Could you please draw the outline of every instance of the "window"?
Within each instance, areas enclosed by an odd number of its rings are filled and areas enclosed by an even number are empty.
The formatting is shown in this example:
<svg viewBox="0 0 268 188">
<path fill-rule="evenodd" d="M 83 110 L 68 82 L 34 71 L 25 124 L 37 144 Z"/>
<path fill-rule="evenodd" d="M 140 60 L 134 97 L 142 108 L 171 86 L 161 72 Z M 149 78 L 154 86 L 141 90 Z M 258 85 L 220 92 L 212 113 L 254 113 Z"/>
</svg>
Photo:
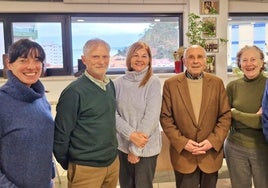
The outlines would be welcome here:
<svg viewBox="0 0 268 188">
<path fill-rule="evenodd" d="M 267 61 L 268 59 L 268 15 L 250 14 L 245 15 L 241 14 L 232 14 L 229 16 L 228 31 L 228 71 L 231 72 L 233 68 L 237 67 L 236 62 L 236 55 L 239 50 L 246 45 L 255 45 L 259 47 L 264 53 L 265 57 L 265 61 Z"/>
<path fill-rule="evenodd" d="M 14 42 L 22 38 L 27 38 L 36 42 L 37 42 L 43 47 L 46 54 L 45 64 L 45 68 L 48 69 L 63 68 L 63 54 L 62 45 L 61 24 L 59 23 L 53 23 L 31 22 L 22 22 L 16 23 L 16 22 L 12 24 L 12 28 L 13 32 L 12 38 Z"/>
<path fill-rule="evenodd" d="M 9 14 L 0 14 L 0 20 L 3 20 L 4 29 L 4 39 L 5 53 L 9 52 L 8 51 L 8 47 L 14 42 L 21 38 L 28 38 L 37 42 L 44 48 L 46 55 L 46 75 L 50 76 L 53 75 L 71 75 L 71 59 L 70 61 L 71 54 L 70 29 L 69 16 L 64 14 L 37 14 L 33 13 L 25 14 L 11 13 Z M 2 76 L 3 72 L 1 70 L 0 75 Z"/>
<path fill-rule="evenodd" d="M 0 14 L 0 51 L 2 54 L 7 53 L 9 45 L 21 38 L 28 38 L 37 42 L 43 47 L 46 53 L 46 73 L 48 76 L 55 75 L 70 75 L 77 72 L 78 66 L 78 61 L 80 62 L 83 46 L 87 40 L 98 37 L 107 41 L 111 47 L 111 59 L 108 74 L 124 73 L 125 68 L 125 60 L 127 49 L 131 44 L 139 40 L 146 42 L 151 48 L 153 56 L 153 67 L 155 72 L 174 72 L 174 65 L 173 52 L 177 50 L 179 46 L 182 46 L 182 14 L 178 13 L 168 13 L 128 14 L 124 13 L 112 14 L 80 14 L 62 13 L 58 14 L 48 13 L 28 13 L 23 14 L 13 13 L 8 14 Z M 0 77 L 2 74 L 2 67 L 0 67 Z"/>
<path fill-rule="evenodd" d="M 105 17 L 107 16 L 97 17 L 72 17 L 72 30 L 73 64 L 74 72 L 77 71 L 78 60 L 81 58 L 83 46 L 88 39 L 95 38 L 99 38 L 103 39 L 109 43 L 111 47 L 111 55 L 109 71 L 111 73 L 122 72 L 125 68 L 125 60 L 128 47 L 133 43 L 140 40 L 145 42 L 151 47 L 153 58 L 153 67 L 155 71 L 167 68 L 174 69 L 174 65 L 173 52 L 176 51 L 180 43 L 179 32 L 179 19 L 178 15 L 174 15 L 156 16 L 152 14 L 148 16 L 137 15 L 131 16 L 113 16 Z"/>
</svg>

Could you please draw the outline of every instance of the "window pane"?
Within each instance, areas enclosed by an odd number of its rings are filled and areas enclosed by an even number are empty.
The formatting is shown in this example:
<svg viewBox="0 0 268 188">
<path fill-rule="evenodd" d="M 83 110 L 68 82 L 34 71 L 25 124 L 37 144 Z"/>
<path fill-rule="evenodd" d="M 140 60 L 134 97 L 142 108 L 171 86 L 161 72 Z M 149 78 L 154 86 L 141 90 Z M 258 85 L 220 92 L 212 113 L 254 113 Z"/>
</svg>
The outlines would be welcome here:
<svg viewBox="0 0 268 188">
<path fill-rule="evenodd" d="M 0 22 L 0 55 L 1 53 L 0 60 L 1 63 L 0 64 L 0 69 L 3 69 L 3 62 L 2 64 L 3 60 L 3 54 L 5 54 L 4 40 L 3 27 L 3 22 Z"/>
<path fill-rule="evenodd" d="M 268 58 L 268 24 L 268 16 L 233 16 L 235 17 L 230 17 L 230 20 L 228 25 L 229 29 L 228 36 L 229 41 L 228 44 L 228 71 L 232 71 L 233 68 L 237 67 L 236 60 L 236 55 L 239 50 L 246 45 L 255 45 L 259 47 L 263 52 L 265 56 L 265 62 L 267 62 Z"/>
<path fill-rule="evenodd" d="M 168 17 L 160 18 L 156 21 L 154 17 L 82 17 L 72 17 L 72 35 L 73 57 L 73 62 L 74 72 L 77 72 L 78 59 L 81 59 L 83 45 L 88 40 L 92 38 L 99 38 L 103 39 L 109 43 L 111 47 L 111 55 L 109 71 L 118 70 L 125 70 L 125 60 L 128 47 L 133 43 L 140 40 L 146 42 L 151 47 L 153 58 L 153 68 L 170 67 L 174 67 L 173 52 L 177 50 L 179 43 L 179 28 L 178 17 Z"/>
<path fill-rule="evenodd" d="M 62 34 L 61 23 L 54 23 L 26 22 L 20 22 L 18 23 L 14 23 L 12 24 L 13 34 L 13 40 L 14 42 L 22 38 L 27 38 L 34 41 L 38 42 L 44 49 L 46 54 L 45 67 L 48 68 L 63 68 L 63 60 L 62 39 Z"/>
</svg>

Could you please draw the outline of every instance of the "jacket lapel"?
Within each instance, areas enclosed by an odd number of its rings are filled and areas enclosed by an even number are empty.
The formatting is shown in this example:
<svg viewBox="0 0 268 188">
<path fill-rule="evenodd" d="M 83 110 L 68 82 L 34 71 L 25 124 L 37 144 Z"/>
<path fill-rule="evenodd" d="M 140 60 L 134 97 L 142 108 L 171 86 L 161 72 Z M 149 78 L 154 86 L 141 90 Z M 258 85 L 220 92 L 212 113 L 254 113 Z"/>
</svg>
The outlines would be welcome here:
<svg viewBox="0 0 268 188">
<path fill-rule="evenodd" d="M 207 112 L 208 104 L 209 106 L 209 101 L 210 101 L 213 90 L 213 88 L 211 88 L 210 80 L 206 75 L 206 73 L 204 73 L 203 82 L 202 95 L 201 108 L 199 118 L 199 122 L 203 122 L 202 121 Z"/>
</svg>

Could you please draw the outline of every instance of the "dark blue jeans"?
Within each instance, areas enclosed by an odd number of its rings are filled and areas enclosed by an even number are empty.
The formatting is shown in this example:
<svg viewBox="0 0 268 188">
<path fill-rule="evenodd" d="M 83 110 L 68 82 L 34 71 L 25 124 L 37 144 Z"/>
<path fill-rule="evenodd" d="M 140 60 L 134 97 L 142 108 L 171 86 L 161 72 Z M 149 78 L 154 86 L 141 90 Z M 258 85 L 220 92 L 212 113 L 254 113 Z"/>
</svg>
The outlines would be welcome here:
<svg viewBox="0 0 268 188">
<path fill-rule="evenodd" d="M 128 156 L 127 154 L 120 151 L 119 150 L 120 169 L 119 174 L 119 178 L 120 188 L 153 188 L 153 181 L 156 167 L 157 159 L 158 155 L 153 156 L 151 157 L 141 157 L 139 162 L 135 164 L 132 164 L 128 162 Z"/>
</svg>

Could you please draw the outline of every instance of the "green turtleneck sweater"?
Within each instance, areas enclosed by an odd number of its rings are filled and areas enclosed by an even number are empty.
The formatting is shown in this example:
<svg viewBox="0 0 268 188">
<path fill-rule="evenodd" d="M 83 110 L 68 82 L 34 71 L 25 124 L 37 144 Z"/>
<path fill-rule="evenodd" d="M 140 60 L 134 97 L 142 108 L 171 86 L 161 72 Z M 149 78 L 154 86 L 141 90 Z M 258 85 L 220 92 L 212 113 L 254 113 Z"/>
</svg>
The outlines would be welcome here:
<svg viewBox="0 0 268 188">
<path fill-rule="evenodd" d="M 227 91 L 230 105 L 232 109 L 232 123 L 228 139 L 232 142 L 243 146 L 249 148 L 264 147 L 268 147 L 267 142 L 266 142 L 262 132 L 262 126 L 261 115 L 256 114 L 260 108 L 262 103 L 262 99 L 265 87 L 266 77 L 261 74 L 255 79 L 248 79 L 244 77 L 234 81 L 231 81 L 227 86 Z"/>
</svg>

